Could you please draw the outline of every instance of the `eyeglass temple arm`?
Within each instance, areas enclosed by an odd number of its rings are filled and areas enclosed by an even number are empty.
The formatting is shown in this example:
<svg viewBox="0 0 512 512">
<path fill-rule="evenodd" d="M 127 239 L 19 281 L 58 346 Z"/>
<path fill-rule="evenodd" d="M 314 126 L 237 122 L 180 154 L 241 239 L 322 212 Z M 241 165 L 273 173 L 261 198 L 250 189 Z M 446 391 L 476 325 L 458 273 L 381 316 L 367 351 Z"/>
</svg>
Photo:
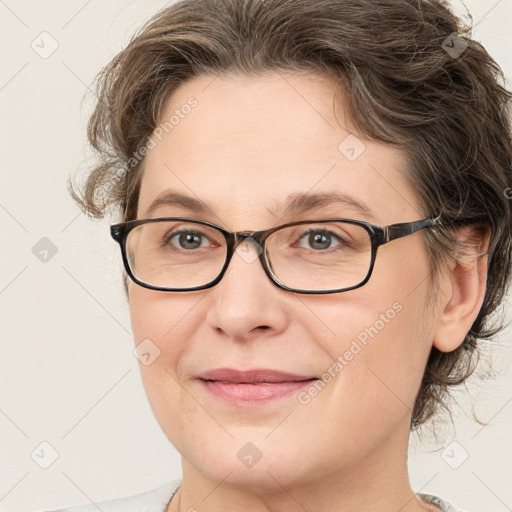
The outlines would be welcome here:
<svg viewBox="0 0 512 512">
<path fill-rule="evenodd" d="M 410 235 L 416 232 L 429 227 L 435 226 L 440 224 L 441 214 L 434 218 L 429 218 L 407 223 L 399 223 L 387 226 L 384 229 L 384 243 L 386 243 L 399 238 Z"/>
</svg>

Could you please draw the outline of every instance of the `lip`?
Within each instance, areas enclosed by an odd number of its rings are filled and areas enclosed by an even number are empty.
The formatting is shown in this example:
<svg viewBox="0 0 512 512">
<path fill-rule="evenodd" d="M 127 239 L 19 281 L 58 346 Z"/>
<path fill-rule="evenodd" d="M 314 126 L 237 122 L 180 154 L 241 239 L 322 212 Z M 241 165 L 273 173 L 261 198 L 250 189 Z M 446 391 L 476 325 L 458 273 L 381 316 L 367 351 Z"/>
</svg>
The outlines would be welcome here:
<svg viewBox="0 0 512 512">
<path fill-rule="evenodd" d="M 256 369 L 241 371 L 229 368 L 219 368 L 202 373 L 196 377 L 204 388 L 213 395 L 231 404 L 242 405 L 261 405 L 290 395 L 309 385 L 318 378 L 311 376 L 301 375 L 269 369 Z"/>
</svg>

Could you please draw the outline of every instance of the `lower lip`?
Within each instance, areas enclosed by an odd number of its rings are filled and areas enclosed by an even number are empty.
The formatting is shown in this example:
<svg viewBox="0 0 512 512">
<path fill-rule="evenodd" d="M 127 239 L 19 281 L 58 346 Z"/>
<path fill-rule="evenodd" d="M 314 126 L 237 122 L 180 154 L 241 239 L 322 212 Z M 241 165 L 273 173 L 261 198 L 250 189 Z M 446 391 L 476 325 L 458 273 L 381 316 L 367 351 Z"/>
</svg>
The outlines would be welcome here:
<svg viewBox="0 0 512 512">
<path fill-rule="evenodd" d="M 199 381 L 209 392 L 218 397 L 231 404 L 246 405 L 254 404 L 258 405 L 291 395 L 310 385 L 315 379 L 303 381 L 293 381 L 274 383 L 256 383 L 252 384 L 246 383 L 233 383 L 217 381 L 207 381 L 200 379 Z"/>
</svg>

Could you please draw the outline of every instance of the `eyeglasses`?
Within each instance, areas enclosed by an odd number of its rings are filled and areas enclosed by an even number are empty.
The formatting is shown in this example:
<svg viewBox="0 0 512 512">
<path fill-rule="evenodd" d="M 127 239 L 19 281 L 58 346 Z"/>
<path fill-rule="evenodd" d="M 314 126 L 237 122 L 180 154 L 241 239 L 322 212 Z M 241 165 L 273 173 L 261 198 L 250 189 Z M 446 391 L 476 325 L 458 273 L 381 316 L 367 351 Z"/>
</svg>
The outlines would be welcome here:
<svg viewBox="0 0 512 512">
<path fill-rule="evenodd" d="M 378 247 L 392 241 L 440 224 L 440 216 L 406 223 L 400 223 L 381 227 L 366 222 L 346 219 L 326 219 L 310 221 L 299 221 L 260 231 L 229 232 L 214 224 L 204 221 L 176 217 L 141 219 L 111 225 L 111 237 L 120 244 L 125 269 L 131 279 L 142 287 L 162 291 L 191 291 L 207 289 L 219 283 L 226 271 L 238 245 L 244 241 L 255 245 L 257 256 L 251 255 L 246 245 L 245 255 L 241 247 L 238 253 L 249 263 L 258 258 L 269 278 L 281 289 L 302 294 L 322 294 L 343 292 L 360 287 L 366 283 L 372 274 Z"/>
</svg>

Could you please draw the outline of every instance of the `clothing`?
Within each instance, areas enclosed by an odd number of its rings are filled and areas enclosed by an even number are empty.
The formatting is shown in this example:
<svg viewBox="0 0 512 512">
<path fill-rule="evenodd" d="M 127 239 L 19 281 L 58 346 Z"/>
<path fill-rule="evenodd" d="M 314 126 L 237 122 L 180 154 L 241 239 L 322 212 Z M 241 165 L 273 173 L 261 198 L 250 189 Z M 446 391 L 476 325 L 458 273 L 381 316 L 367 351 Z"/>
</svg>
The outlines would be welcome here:
<svg viewBox="0 0 512 512">
<path fill-rule="evenodd" d="M 171 497 L 178 488 L 181 482 L 180 480 L 175 480 L 157 488 L 130 496 L 109 500 L 100 501 L 96 504 L 87 504 L 79 506 L 73 506 L 51 511 L 47 510 L 41 512 L 100 512 L 139 512 L 165 512 Z"/>
<path fill-rule="evenodd" d="M 418 495 L 424 500 L 435 505 L 440 508 L 441 512 L 464 512 L 459 509 L 454 507 L 454 506 L 440 498 L 436 496 L 419 493 Z"/>
<path fill-rule="evenodd" d="M 43 512 L 98 512 L 98 508 L 103 512 L 165 512 L 173 494 L 176 492 L 181 482 L 180 480 L 176 480 L 154 489 L 144 492 L 126 497 L 111 500 L 101 501 L 96 504 L 89 504 L 78 506 L 73 506 L 61 509 L 50 511 L 40 511 Z M 442 512 L 462 512 L 437 496 L 422 494 L 418 494 L 422 499 L 439 507 Z"/>
</svg>

